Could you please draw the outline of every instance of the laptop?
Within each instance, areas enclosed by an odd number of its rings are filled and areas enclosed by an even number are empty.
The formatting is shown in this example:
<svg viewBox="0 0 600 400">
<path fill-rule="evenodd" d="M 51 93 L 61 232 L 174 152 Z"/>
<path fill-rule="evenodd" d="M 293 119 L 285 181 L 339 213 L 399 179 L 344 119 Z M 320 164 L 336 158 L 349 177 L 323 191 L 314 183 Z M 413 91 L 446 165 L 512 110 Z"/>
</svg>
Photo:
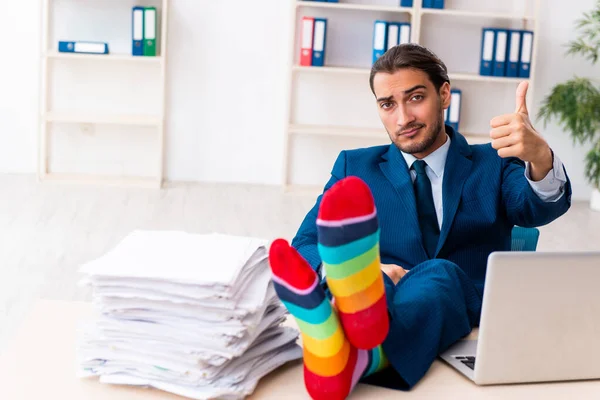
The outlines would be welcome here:
<svg viewBox="0 0 600 400">
<path fill-rule="evenodd" d="M 600 252 L 495 252 L 489 255 L 478 340 L 461 339 L 440 355 L 441 359 L 478 385 L 583 380 L 600 378 Z"/>
</svg>

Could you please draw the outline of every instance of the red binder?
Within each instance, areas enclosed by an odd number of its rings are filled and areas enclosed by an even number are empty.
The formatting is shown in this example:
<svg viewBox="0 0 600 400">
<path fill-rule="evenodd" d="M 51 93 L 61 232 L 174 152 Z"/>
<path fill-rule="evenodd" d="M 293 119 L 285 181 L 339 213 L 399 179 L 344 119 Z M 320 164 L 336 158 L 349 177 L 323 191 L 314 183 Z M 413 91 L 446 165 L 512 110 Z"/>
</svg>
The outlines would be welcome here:
<svg viewBox="0 0 600 400">
<path fill-rule="evenodd" d="M 302 35 L 301 46 L 300 65 L 305 66 L 312 66 L 312 53 L 314 30 L 314 17 L 303 17 L 302 22 Z"/>
</svg>

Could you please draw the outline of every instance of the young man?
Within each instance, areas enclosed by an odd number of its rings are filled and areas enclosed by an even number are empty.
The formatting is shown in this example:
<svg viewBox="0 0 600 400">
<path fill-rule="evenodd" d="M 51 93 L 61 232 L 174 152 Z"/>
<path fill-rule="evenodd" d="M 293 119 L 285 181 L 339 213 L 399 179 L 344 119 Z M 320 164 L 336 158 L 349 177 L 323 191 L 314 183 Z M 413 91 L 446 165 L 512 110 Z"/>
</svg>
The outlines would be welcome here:
<svg viewBox="0 0 600 400">
<path fill-rule="evenodd" d="M 340 152 L 322 196 L 305 218 L 291 246 L 282 238 L 274 242 L 270 250 L 270 260 L 277 293 L 296 319 L 303 334 L 306 387 L 313 398 L 345 398 L 359 380 L 406 390 L 411 389 L 424 375 L 438 354 L 479 324 L 487 260 L 490 252 L 511 250 L 511 229 L 516 225 L 530 227 L 548 224 L 566 212 L 571 203 L 571 186 L 563 165 L 531 123 L 526 104 L 527 82 L 517 87 L 515 112 L 491 119 L 491 145 L 469 145 L 461 134 L 444 125 L 443 112 L 450 104 L 450 82 L 445 64 L 426 48 L 411 43 L 391 48 L 372 67 L 370 82 L 380 116 L 392 142 L 388 145 Z M 334 309 L 320 284 L 319 274 L 332 294 Z"/>
</svg>

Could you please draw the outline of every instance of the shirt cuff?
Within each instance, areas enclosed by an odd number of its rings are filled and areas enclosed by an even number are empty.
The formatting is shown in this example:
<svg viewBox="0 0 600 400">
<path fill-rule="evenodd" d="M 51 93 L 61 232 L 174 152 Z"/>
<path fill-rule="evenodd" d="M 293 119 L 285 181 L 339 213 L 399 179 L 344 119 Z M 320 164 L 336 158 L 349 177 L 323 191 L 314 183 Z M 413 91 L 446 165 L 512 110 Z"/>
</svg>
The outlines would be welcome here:
<svg viewBox="0 0 600 400">
<path fill-rule="evenodd" d="M 532 189 L 538 196 L 542 200 L 546 202 L 556 202 L 564 195 L 565 185 L 567 181 L 562 162 L 560 160 L 553 152 L 553 167 L 542 180 L 536 182 L 531 180 L 530 167 L 530 163 L 526 161 L 525 175 Z"/>
</svg>

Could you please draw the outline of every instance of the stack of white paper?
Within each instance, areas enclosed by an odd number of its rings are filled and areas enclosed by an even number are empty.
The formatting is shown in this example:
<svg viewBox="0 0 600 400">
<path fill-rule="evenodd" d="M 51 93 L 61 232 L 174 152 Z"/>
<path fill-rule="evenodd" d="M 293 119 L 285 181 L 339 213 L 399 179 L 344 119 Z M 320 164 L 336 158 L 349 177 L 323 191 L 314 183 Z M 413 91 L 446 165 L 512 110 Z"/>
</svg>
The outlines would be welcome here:
<svg viewBox="0 0 600 400">
<path fill-rule="evenodd" d="M 261 378 L 284 363 L 302 357 L 301 348 L 295 343 L 299 333 L 294 329 L 280 326 L 288 313 L 277 298 L 271 281 L 265 240 L 216 234 L 201 235 L 176 232 L 135 231 L 106 255 L 82 266 L 80 271 L 87 275 L 82 282 L 93 287 L 93 300 L 101 315 L 93 320 L 83 323 L 78 348 L 79 376 L 99 376 L 102 383 L 150 386 L 195 399 L 242 398 L 252 393 Z"/>
</svg>

